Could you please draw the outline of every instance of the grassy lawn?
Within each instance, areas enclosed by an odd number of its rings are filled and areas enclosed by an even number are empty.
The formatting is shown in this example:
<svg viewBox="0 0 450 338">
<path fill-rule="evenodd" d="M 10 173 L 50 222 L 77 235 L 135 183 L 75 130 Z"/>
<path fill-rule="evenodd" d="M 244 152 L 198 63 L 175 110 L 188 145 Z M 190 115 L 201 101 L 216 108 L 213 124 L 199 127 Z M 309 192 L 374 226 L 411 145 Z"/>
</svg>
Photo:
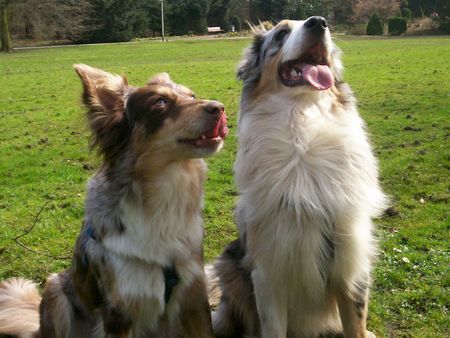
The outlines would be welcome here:
<svg viewBox="0 0 450 338">
<path fill-rule="evenodd" d="M 226 105 L 230 122 L 231 134 L 223 151 L 208 161 L 210 170 L 206 188 L 205 225 L 206 229 L 205 250 L 207 260 L 212 260 L 236 234 L 232 214 L 236 196 L 232 173 L 232 166 L 236 149 L 236 117 L 241 84 L 235 80 L 234 71 L 243 50 L 250 40 L 182 40 L 167 43 L 153 42 L 113 45 L 69 47 L 22 51 L 0 56 L 0 279 L 15 276 L 24 276 L 43 283 L 47 275 L 68 266 L 73 243 L 82 222 L 86 180 L 98 165 L 98 159 L 87 150 L 87 134 L 79 101 L 81 86 L 70 65 L 81 62 L 113 72 L 127 75 L 131 84 L 142 85 L 153 73 L 168 71 L 174 80 L 192 87 L 198 97 L 218 99 Z M 337 44 L 344 50 L 345 77 L 356 93 L 360 103 L 360 110 L 367 123 L 380 162 L 382 185 L 393 201 L 392 212 L 377 221 L 380 255 L 375 269 L 368 326 L 380 337 L 450 337 L 449 304 L 449 218 L 450 120 L 450 37 L 437 38 L 376 39 L 336 39 Z M 26 247 L 40 253 L 30 252 L 12 241 L 34 224 L 32 231 L 19 239 Z"/>
</svg>

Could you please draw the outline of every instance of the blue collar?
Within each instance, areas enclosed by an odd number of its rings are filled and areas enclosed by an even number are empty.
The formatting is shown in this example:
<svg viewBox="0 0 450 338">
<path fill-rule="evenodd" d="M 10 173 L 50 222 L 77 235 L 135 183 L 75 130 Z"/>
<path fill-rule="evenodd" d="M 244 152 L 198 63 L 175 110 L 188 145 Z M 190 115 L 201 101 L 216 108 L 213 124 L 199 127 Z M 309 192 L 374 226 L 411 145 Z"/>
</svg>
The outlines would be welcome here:
<svg viewBox="0 0 450 338">
<path fill-rule="evenodd" d="M 163 270 L 164 277 L 165 283 L 165 289 L 164 296 L 166 304 L 169 302 L 172 292 L 175 287 L 178 283 L 179 281 L 179 277 L 175 268 L 174 264 L 173 264 L 169 267 L 164 267 Z"/>
</svg>

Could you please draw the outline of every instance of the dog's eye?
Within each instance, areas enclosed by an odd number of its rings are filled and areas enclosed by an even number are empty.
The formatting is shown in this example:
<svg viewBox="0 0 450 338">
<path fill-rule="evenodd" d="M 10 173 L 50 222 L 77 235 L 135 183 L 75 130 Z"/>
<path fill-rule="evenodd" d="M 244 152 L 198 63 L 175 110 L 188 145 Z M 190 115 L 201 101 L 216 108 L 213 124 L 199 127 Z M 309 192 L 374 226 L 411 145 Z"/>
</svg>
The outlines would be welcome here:
<svg viewBox="0 0 450 338">
<path fill-rule="evenodd" d="M 191 98 L 194 99 L 196 98 L 195 94 L 191 94 Z"/>
<path fill-rule="evenodd" d="M 275 37 L 274 37 L 276 41 L 281 41 L 285 39 L 286 37 L 290 32 L 288 29 L 283 29 L 279 31 L 275 34 Z"/>
<path fill-rule="evenodd" d="M 167 102 L 164 98 L 160 98 L 154 103 L 157 105 L 163 105 L 167 104 Z"/>
</svg>

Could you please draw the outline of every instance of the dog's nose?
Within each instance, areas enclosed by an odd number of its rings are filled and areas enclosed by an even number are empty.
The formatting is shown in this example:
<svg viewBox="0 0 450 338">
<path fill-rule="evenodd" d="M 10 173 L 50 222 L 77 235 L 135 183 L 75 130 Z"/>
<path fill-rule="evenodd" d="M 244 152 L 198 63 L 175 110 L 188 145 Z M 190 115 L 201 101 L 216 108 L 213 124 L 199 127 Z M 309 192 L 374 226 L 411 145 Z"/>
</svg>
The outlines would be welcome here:
<svg viewBox="0 0 450 338">
<path fill-rule="evenodd" d="M 319 32 L 323 32 L 328 27 L 326 19 L 320 16 L 313 16 L 309 18 L 308 18 L 304 24 L 305 28 L 311 31 Z"/>
<path fill-rule="evenodd" d="M 206 104 L 205 109 L 206 112 L 213 115 L 218 115 L 224 112 L 224 105 L 221 103 L 217 101 L 211 101 Z"/>
</svg>

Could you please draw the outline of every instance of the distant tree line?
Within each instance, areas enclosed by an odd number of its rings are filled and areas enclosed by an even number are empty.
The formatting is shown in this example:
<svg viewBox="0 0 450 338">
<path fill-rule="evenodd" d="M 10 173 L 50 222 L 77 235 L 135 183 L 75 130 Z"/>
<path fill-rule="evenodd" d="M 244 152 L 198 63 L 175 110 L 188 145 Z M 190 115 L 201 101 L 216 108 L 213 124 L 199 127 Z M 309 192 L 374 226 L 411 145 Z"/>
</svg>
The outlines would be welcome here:
<svg viewBox="0 0 450 338">
<path fill-rule="evenodd" d="M 79 43 L 96 42 L 128 41 L 133 38 L 161 36 L 161 0 L 0 0 L 0 47 L 4 49 L 11 37 L 15 40 L 29 39 L 34 40 L 68 40 Z M 164 0 L 166 31 L 170 35 L 202 34 L 206 32 L 208 26 L 219 26 L 225 31 L 229 31 L 233 25 L 236 30 L 246 26 L 246 22 L 277 21 L 284 18 L 295 19 L 304 19 L 312 15 L 323 15 L 333 24 L 353 24 L 357 22 L 367 22 L 372 15 L 376 14 L 383 20 L 395 15 L 405 7 L 411 16 L 420 17 L 437 13 L 440 20 L 448 25 L 450 15 L 449 0 L 276 0 Z M 406 2 L 408 6 L 401 5 Z"/>
</svg>

